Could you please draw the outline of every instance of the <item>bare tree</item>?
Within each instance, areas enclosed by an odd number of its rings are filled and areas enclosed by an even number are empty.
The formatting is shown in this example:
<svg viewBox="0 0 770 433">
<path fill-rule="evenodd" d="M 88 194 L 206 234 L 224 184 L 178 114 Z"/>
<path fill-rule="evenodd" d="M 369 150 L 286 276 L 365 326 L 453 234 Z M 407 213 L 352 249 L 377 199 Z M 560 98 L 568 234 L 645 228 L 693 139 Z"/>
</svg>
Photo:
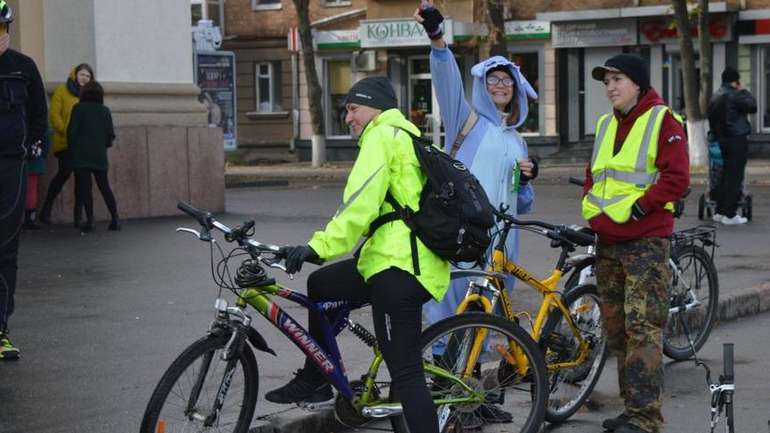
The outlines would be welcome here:
<svg viewBox="0 0 770 433">
<path fill-rule="evenodd" d="M 713 48 L 709 28 L 709 4 L 708 0 L 698 0 L 698 20 L 699 36 L 700 58 L 700 84 L 700 109 L 702 114 L 706 114 L 709 101 L 713 92 L 712 77 L 713 55 Z"/>
<path fill-rule="evenodd" d="M 507 49 L 505 37 L 504 19 L 503 15 L 504 7 L 504 0 L 486 0 L 486 19 L 489 30 L 488 40 L 489 56 L 499 55 L 507 58 Z"/>
<path fill-rule="evenodd" d="M 674 16 L 677 25 L 680 50 L 684 92 L 685 108 L 686 112 L 690 162 L 692 167 L 704 167 L 707 163 L 706 128 L 701 109 L 698 95 L 699 89 L 697 84 L 694 48 L 691 35 L 691 23 L 686 0 L 672 0 L 674 11 Z M 700 33 L 708 33 L 707 25 Z M 701 65 L 703 70 L 706 65 Z"/>
<path fill-rule="evenodd" d="M 312 153 L 312 165 L 317 168 L 326 161 L 325 150 L 325 130 L 322 103 L 322 90 L 318 78 L 316 67 L 312 32 L 309 15 L 309 0 L 293 0 L 297 12 L 299 23 L 298 31 L 301 43 L 301 47 L 305 71 L 305 76 L 308 88 L 308 98 L 312 127 L 311 147 Z"/>
</svg>

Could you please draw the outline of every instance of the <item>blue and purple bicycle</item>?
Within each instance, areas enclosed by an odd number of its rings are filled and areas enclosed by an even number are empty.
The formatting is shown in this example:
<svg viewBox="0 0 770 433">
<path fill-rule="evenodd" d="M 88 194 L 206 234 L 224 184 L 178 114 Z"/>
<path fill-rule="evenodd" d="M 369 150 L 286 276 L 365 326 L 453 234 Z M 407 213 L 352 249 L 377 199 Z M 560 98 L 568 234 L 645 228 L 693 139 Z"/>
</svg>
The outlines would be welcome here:
<svg viewBox="0 0 770 433">
<path fill-rule="evenodd" d="M 366 305 L 344 301 L 316 302 L 304 295 L 277 284 L 266 272 L 265 267 L 285 270 L 276 257 L 279 247 L 254 241 L 254 221 L 249 221 L 232 230 L 207 213 L 180 202 L 178 207 L 199 222 L 202 229 L 178 228 L 210 244 L 213 276 L 219 288 L 214 319 L 206 334 L 181 353 L 162 376 L 149 401 L 141 425 L 141 433 L 213 432 L 247 433 L 253 421 L 258 394 L 259 375 L 255 351 L 276 356 L 258 330 L 253 327 L 248 306 L 264 317 L 316 363 L 337 392 L 333 405 L 337 420 L 350 427 L 361 426 L 380 418 L 389 417 L 395 433 L 409 433 L 396 390 L 392 388 L 374 335 L 349 317 L 349 312 Z M 470 426 L 483 432 L 536 432 L 542 424 L 548 391 L 543 354 L 528 333 L 512 322 L 485 313 L 465 313 L 436 323 L 423 331 L 421 339 L 426 379 L 434 401 L 441 433 L 460 432 Z M 336 338 L 346 328 L 373 351 L 373 357 L 365 374 L 358 380 L 350 381 L 346 376 Z M 273 300 L 277 297 L 295 303 L 325 318 L 323 346 L 313 339 L 305 329 Z M 513 353 L 524 354 L 527 367 L 501 368 Z M 226 254 L 211 235 L 213 230 L 222 232 L 226 241 L 238 245 Z M 484 416 L 491 413 L 508 413 L 504 419 L 489 419 Z M 479 337 L 486 339 L 485 351 L 472 343 Z M 234 260 L 239 262 L 237 271 L 231 274 L 227 263 Z M 223 258 L 214 264 L 214 246 Z M 229 291 L 234 295 L 230 303 L 222 294 Z"/>
</svg>

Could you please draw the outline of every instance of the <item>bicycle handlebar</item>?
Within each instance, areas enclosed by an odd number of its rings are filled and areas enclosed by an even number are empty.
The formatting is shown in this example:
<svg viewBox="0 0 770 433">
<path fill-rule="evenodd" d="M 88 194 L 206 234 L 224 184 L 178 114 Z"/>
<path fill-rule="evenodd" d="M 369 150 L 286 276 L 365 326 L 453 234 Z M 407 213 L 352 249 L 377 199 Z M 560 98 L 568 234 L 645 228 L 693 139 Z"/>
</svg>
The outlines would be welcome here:
<svg viewBox="0 0 770 433">
<path fill-rule="evenodd" d="M 512 216 L 502 211 L 495 210 L 495 214 L 499 219 L 511 225 L 524 226 L 533 226 L 542 228 L 546 230 L 543 234 L 551 239 L 558 241 L 564 240 L 580 246 L 589 246 L 594 244 L 595 240 L 594 236 L 573 229 L 562 225 L 554 225 L 541 221 L 532 220 L 528 221 L 519 220 Z"/>
<path fill-rule="evenodd" d="M 723 369 L 724 377 L 724 383 L 733 383 L 734 379 L 734 343 L 723 343 L 723 359 L 724 365 Z"/>
<path fill-rule="evenodd" d="M 569 177 L 568 182 L 574 185 L 581 186 L 582 188 L 585 184 L 584 180 L 574 177 Z"/>
<path fill-rule="evenodd" d="M 247 233 L 254 225 L 254 221 L 247 221 L 241 227 L 233 229 L 222 223 L 216 220 L 210 212 L 200 210 L 184 202 L 179 201 L 177 205 L 179 209 L 199 222 L 202 227 L 207 231 L 214 228 L 225 234 L 225 240 L 229 242 L 237 242 L 244 246 L 250 247 L 257 252 L 262 252 L 276 254 L 280 251 L 281 247 L 276 245 L 261 243 L 250 238 Z M 286 268 L 273 261 L 260 257 L 259 259 L 268 266 L 286 271 Z M 202 236 L 201 239 L 208 240 Z"/>
</svg>

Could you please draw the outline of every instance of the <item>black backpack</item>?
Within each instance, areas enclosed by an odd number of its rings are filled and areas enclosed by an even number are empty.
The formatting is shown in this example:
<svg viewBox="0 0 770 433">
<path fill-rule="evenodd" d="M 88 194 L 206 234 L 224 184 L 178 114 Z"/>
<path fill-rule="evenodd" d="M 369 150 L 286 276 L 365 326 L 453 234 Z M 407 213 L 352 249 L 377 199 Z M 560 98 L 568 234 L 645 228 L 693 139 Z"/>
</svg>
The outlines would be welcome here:
<svg viewBox="0 0 770 433">
<path fill-rule="evenodd" d="M 477 179 L 463 163 L 454 159 L 427 140 L 405 131 L 411 136 L 416 156 L 427 179 L 420 197 L 420 208 L 417 213 L 408 207 L 401 206 L 388 191 L 386 199 L 396 211 L 380 216 L 371 223 L 369 230 L 370 237 L 382 224 L 400 219 L 411 229 L 411 248 L 415 274 L 420 274 L 416 245 L 416 238 L 420 239 L 428 248 L 442 258 L 455 262 L 479 262 L 491 242 L 489 231 L 494 225 L 494 209 L 491 205 L 483 188 Z"/>
</svg>

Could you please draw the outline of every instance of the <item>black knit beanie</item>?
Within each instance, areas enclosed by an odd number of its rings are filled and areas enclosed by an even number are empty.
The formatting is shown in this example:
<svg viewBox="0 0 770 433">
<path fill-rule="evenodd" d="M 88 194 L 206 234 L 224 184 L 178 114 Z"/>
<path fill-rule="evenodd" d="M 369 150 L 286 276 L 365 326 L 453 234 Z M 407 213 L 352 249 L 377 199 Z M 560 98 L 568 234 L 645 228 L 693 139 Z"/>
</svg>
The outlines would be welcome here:
<svg viewBox="0 0 770 433">
<path fill-rule="evenodd" d="M 605 62 L 604 66 L 597 66 L 592 71 L 592 77 L 599 81 L 603 81 L 605 76 L 606 72 L 620 72 L 629 77 L 632 81 L 638 85 L 641 91 L 647 90 L 650 86 L 650 80 L 647 65 L 644 59 L 636 55 L 624 53 L 612 57 Z"/>
<path fill-rule="evenodd" d="M 735 81 L 740 81 L 740 76 L 739 72 L 735 69 L 731 67 L 726 67 L 721 75 L 722 83 L 731 83 Z"/>
<path fill-rule="evenodd" d="M 385 111 L 389 109 L 396 108 L 398 103 L 395 92 L 389 80 L 385 77 L 379 76 L 365 78 L 355 83 L 351 88 L 348 93 L 345 103 L 353 103 L 367 106 Z"/>
</svg>

